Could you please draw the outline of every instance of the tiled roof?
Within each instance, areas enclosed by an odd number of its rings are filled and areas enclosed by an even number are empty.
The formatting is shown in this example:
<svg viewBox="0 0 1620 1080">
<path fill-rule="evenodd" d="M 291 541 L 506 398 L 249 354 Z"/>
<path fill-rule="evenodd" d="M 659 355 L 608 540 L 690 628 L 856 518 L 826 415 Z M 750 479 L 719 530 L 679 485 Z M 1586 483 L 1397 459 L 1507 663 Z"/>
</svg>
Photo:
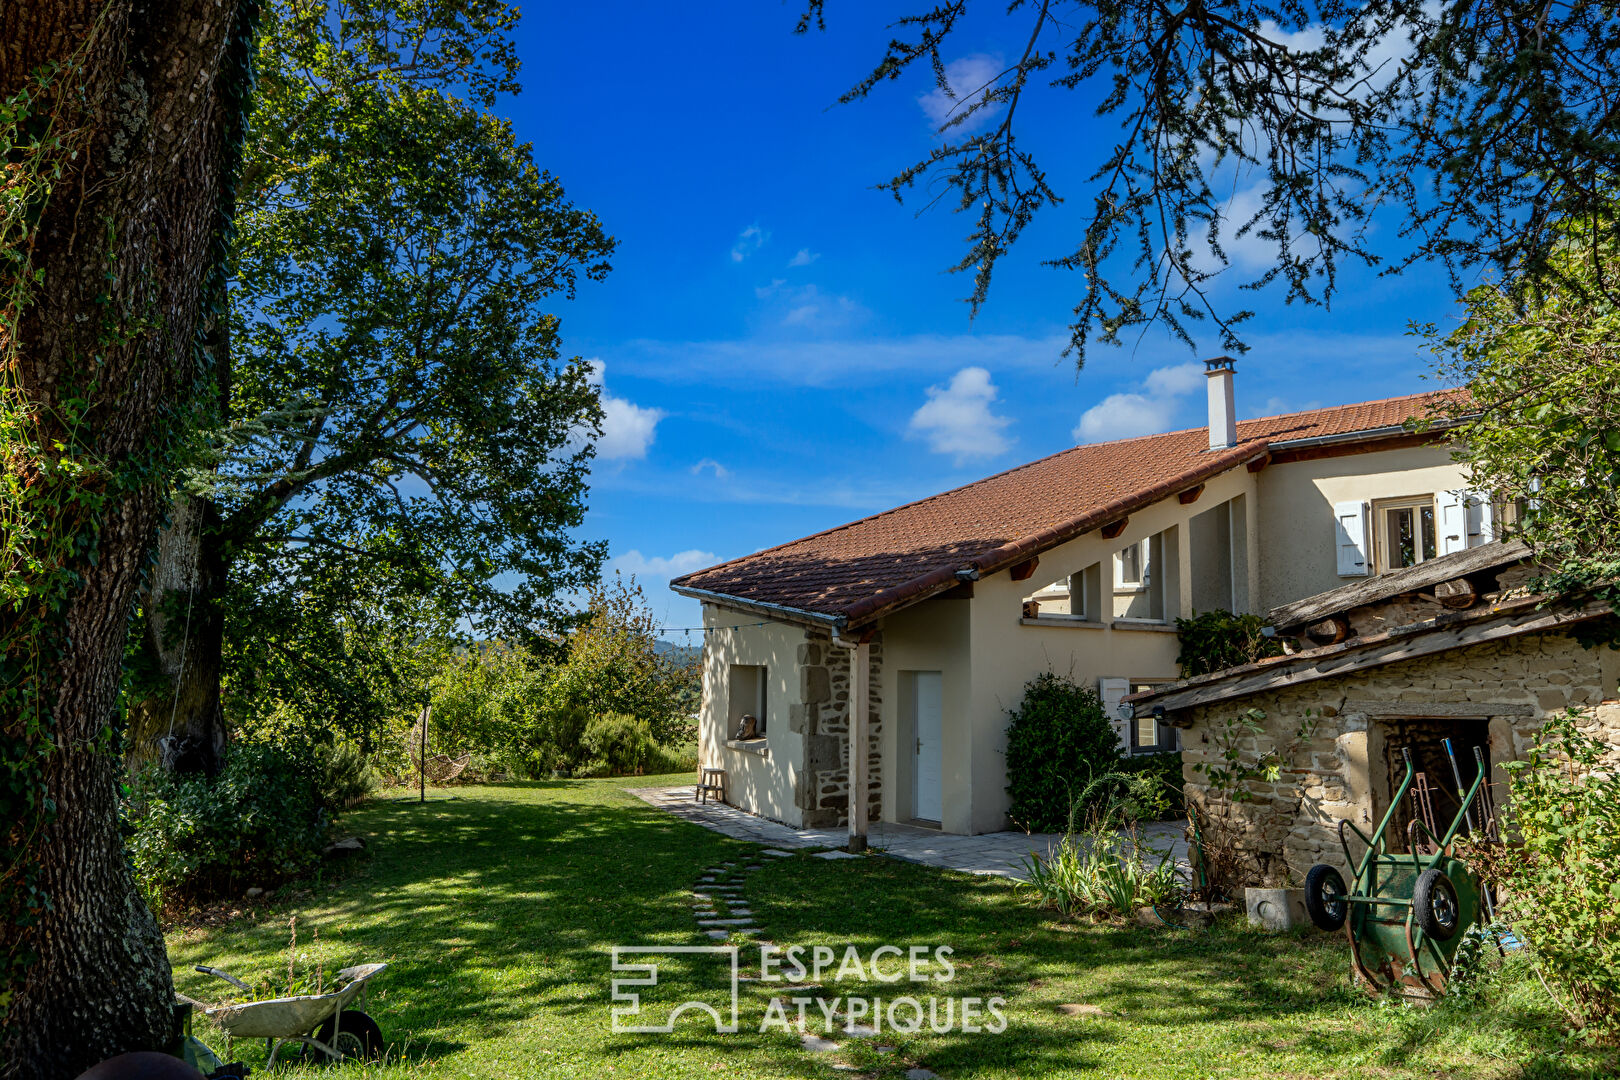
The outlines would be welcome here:
<svg viewBox="0 0 1620 1080">
<path fill-rule="evenodd" d="M 943 493 L 674 579 L 672 587 L 714 593 L 746 602 L 790 608 L 818 617 L 856 625 L 954 587 L 958 570 L 997 571 L 1265 454 L 1275 444 L 1389 429 L 1414 416 L 1433 416 L 1440 394 L 1428 393 L 1239 422 L 1237 447 L 1211 453 L 1206 427 L 1077 447 Z"/>
</svg>

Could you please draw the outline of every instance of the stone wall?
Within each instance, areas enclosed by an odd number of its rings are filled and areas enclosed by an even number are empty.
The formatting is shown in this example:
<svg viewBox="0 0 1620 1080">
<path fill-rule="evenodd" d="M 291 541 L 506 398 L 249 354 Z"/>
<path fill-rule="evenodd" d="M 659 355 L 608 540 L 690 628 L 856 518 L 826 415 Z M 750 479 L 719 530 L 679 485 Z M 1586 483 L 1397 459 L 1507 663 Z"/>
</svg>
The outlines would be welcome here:
<svg viewBox="0 0 1620 1080">
<path fill-rule="evenodd" d="M 803 811 L 805 827 L 829 827 L 848 823 L 849 759 L 850 649 L 834 644 L 826 631 L 811 630 L 799 651 L 800 703 L 791 707 L 790 728 L 804 737 L 804 768 L 795 781 L 795 804 Z M 881 815 L 882 767 L 881 755 L 881 635 L 869 647 L 871 668 L 868 681 L 868 772 L 870 820 L 878 820 Z"/>
<path fill-rule="evenodd" d="M 1612 665 L 1599 650 L 1587 650 L 1566 634 L 1547 633 L 1484 644 L 1193 709 L 1182 735 L 1185 786 L 1190 802 L 1205 813 L 1207 832 L 1232 839 L 1248 884 L 1276 885 L 1291 877 L 1297 883 L 1317 861 L 1345 867 L 1337 826 L 1347 818 L 1370 835 L 1387 807 L 1391 792 L 1384 746 L 1397 718 L 1477 718 L 1487 721 L 1493 793 L 1503 803 L 1505 773 L 1493 766 L 1522 757 L 1544 716 L 1575 706 L 1587 712 L 1582 728 L 1615 746 L 1614 759 L 1620 763 L 1620 699 L 1603 669 Z M 1272 751 L 1281 759 L 1281 774 L 1275 782 L 1248 780 L 1242 787 L 1247 800 L 1234 799 L 1214 787 L 1200 765 L 1220 769 L 1226 721 L 1251 709 L 1264 711 L 1261 733 L 1232 741 L 1247 762 L 1256 762 Z"/>
</svg>

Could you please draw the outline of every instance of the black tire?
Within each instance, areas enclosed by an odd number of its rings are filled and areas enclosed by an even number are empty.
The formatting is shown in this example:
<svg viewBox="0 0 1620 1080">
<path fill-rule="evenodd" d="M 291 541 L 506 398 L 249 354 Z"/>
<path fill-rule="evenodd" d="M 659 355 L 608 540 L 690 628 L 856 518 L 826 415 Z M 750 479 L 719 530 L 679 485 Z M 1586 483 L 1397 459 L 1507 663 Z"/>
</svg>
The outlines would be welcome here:
<svg viewBox="0 0 1620 1080">
<path fill-rule="evenodd" d="M 316 1032 L 314 1039 L 333 1047 L 343 1053 L 346 1060 L 376 1060 L 383 1055 L 385 1044 L 379 1025 L 367 1014 L 358 1010 L 343 1010 L 340 1014 L 325 1021 Z M 314 1051 L 318 1057 L 325 1057 Z"/>
<path fill-rule="evenodd" d="M 1335 867 L 1325 864 L 1317 864 L 1310 869 L 1305 880 L 1304 899 L 1307 911 L 1313 923 L 1320 929 L 1331 932 L 1343 927 L 1348 913 L 1347 888 L 1341 874 Z"/>
<path fill-rule="evenodd" d="M 1414 915 L 1417 926 L 1434 941 L 1447 941 L 1460 929 L 1461 914 L 1459 902 L 1455 887 L 1440 868 L 1432 868 L 1422 873 L 1416 881 L 1413 894 Z"/>
</svg>

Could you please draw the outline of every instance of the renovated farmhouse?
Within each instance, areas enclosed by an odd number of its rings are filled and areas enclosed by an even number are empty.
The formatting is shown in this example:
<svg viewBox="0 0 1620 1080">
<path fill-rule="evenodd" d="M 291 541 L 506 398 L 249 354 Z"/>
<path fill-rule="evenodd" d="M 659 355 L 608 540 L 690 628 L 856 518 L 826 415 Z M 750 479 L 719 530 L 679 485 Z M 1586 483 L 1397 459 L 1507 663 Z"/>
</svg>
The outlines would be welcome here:
<svg viewBox="0 0 1620 1080">
<path fill-rule="evenodd" d="M 1112 715 L 1123 698 L 1178 679 L 1175 618 L 1206 610 L 1263 611 L 1363 577 L 1480 545 L 1492 539 L 1494 508 L 1469 494 L 1443 438 L 1444 420 L 1415 432 L 1407 421 L 1442 416 L 1441 395 L 1414 395 L 1239 422 L 1234 405 L 1234 363 L 1222 358 L 1207 362 L 1209 423 L 1203 428 L 1076 447 L 959 488 L 677 578 L 671 587 L 702 602 L 705 627 L 700 742 L 703 765 L 724 771 L 725 798 L 737 807 L 798 827 L 845 824 L 860 838 L 869 819 L 908 822 L 971 835 L 1008 827 L 1003 732 L 1028 680 L 1048 668 L 1097 685 Z M 1126 754 L 1177 748 L 1178 730 L 1148 714 L 1117 727 Z"/>
</svg>

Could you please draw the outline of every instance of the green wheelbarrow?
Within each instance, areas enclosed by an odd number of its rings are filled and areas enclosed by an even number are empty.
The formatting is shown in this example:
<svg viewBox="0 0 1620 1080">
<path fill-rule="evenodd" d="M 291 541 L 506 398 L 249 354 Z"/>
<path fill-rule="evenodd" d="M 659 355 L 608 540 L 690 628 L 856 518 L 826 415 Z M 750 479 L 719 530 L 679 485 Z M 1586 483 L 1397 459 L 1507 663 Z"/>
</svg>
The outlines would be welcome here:
<svg viewBox="0 0 1620 1080">
<path fill-rule="evenodd" d="M 1460 809 L 1442 836 L 1435 836 L 1430 826 L 1415 815 L 1407 827 L 1407 852 L 1390 852 L 1388 840 L 1389 827 L 1415 776 L 1410 750 L 1404 748 L 1405 776 L 1378 827 L 1370 838 L 1347 819 L 1338 824 L 1347 866 L 1355 868 L 1353 886 L 1348 889 L 1339 870 L 1330 864 L 1313 865 L 1305 881 L 1305 905 L 1314 924 L 1327 931 L 1345 929 L 1350 945 L 1354 974 L 1372 994 L 1432 998 L 1442 994 L 1464 932 L 1475 923 L 1489 899 L 1477 875 L 1455 856 L 1453 843 L 1462 824 L 1474 825 L 1470 809 L 1487 775 L 1481 749 L 1474 749 L 1478 775 L 1461 799 Z M 1365 848 L 1359 862 L 1352 854 L 1348 834 L 1353 831 Z"/>
</svg>

